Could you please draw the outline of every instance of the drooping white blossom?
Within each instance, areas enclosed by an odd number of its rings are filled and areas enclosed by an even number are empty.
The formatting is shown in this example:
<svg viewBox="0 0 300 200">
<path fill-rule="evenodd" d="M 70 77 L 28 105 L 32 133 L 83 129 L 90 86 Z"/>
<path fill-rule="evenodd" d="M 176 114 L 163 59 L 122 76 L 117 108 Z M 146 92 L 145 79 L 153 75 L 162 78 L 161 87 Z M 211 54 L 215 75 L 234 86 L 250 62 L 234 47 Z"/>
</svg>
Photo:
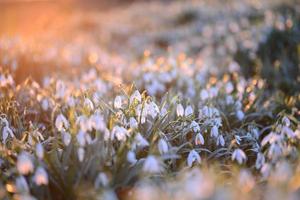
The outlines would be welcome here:
<svg viewBox="0 0 300 200">
<path fill-rule="evenodd" d="M 188 155 L 187 160 L 187 165 L 190 167 L 192 167 L 193 163 L 196 162 L 199 164 L 201 163 L 201 158 L 199 154 L 199 153 L 194 150 L 191 150 Z"/>
<path fill-rule="evenodd" d="M 184 116 L 187 116 L 185 117 L 192 115 L 193 114 L 193 110 L 192 105 L 191 107 L 190 105 L 185 108 Z"/>
<path fill-rule="evenodd" d="M 56 119 L 55 121 L 55 125 L 58 130 L 58 131 L 62 131 L 69 128 L 69 123 L 68 121 L 63 114 L 59 114 Z"/>
<path fill-rule="evenodd" d="M 100 172 L 97 176 L 95 180 L 95 183 L 94 184 L 96 189 L 97 189 L 101 186 L 105 187 L 108 186 L 109 182 L 109 178 L 108 177 L 104 172 Z"/>
<path fill-rule="evenodd" d="M 139 102 L 140 103 L 142 99 L 140 92 L 137 90 L 130 96 L 130 104 L 131 104 L 135 101 Z"/>
<path fill-rule="evenodd" d="M 195 133 L 201 132 L 199 131 L 201 130 L 199 125 L 196 121 L 192 121 L 190 125 L 190 127 L 193 131 Z"/>
<path fill-rule="evenodd" d="M 82 131 L 79 131 L 77 135 L 76 136 L 77 141 L 79 145 L 83 147 L 84 145 L 85 147 L 86 141 L 86 133 Z"/>
<path fill-rule="evenodd" d="M 203 101 L 209 98 L 209 94 L 207 90 L 206 89 L 202 89 L 200 93 L 200 97 L 202 101 L 203 99 Z"/>
<path fill-rule="evenodd" d="M 262 153 L 258 153 L 257 156 L 256 162 L 255 165 L 256 169 L 260 169 L 265 163 L 265 158 L 263 154 Z"/>
<path fill-rule="evenodd" d="M 123 127 L 119 126 L 115 126 L 112 131 L 113 138 L 114 137 L 118 138 L 116 139 L 120 141 L 125 141 L 127 136 L 129 136 L 129 134 L 128 130 Z"/>
<path fill-rule="evenodd" d="M 243 120 L 245 115 L 243 111 L 242 110 L 238 110 L 236 113 L 236 115 L 237 119 L 241 121 L 242 120 Z"/>
<path fill-rule="evenodd" d="M 3 144 L 5 144 L 8 137 L 10 136 L 12 139 L 14 136 L 14 135 L 11 129 L 7 126 L 7 125 L 3 127 L 2 134 L 2 140 Z"/>
<path fill-rule="evenodd" d="M 48 175 L 45 169 L 44 168 L 39 166 L 36 170 L 35 174 L 34 175 L 33 179 L 36 185 L 37 184 L 38 186 L 43 185 L 48 185 Z"/>
<path fill-rule="evenodd" d="M 17 192 L 22 193 L 28 193 L 29 191 L 29 187 L 27 182 L 24 176 L 20 175 L 22 176 L 17 177 L 15 183 L 17 191 Z"/>
<path fill-rule="evenodd" d="M 116 96 L 114 100 L 114 108 L 116 109 L 120 109 L 122 106 L 122 100 L 121 96 Z"/>
<path fill-rule="evenodd" d="M 211 137 L 213 137 L 217 138 L 219 134 L 219 131 L 217 126 L 213 126 L 211 129 L 210 134 Z"/>
<path fill-rule="evenodd" d="M 80 147 L 80 149 L 79 147 L 77 151 L 78 159 L 81 163 L 84 159 L 85 153 L 85 151 L 83 147 Z"/>
<path fill-rule="evenodd" d="M 241 164 L 246 161 L 247 158 L 245 152 L 240 149 L 235 149 L 233 153 L 232 154 L 232 158 L 233 162 L 235 160 L 240 164 Z"/>
<path fill-rule="evenodd" d="M 197 133 L 195 137 L 195 144 L 198 145 L 203 145 L 204 143 L 204 139 L 201 133 Z"/>
<path fill-rule="evenodd" d="M 225 144 L 225 141 L 223 135 L 220 134 L 217 138 L 217 140 L 216 144 L 222 146 L 226 145 Z"/>
<path fill-rule="evenodd" d="M 91 111 L 92 110 L 94 110 L 94 105 L 92 101 L 88 98 L 84 98 L 84 107 Z"/>
<path fill-rule="evenodd" d="M 42 144 L 40 143 L 39 142 L 36 146 L 36 154 L 39 159 L 43 159 L 44 155 L 44 149 Z"/>
<path fill-rule="evenodd" d="M 136 146 L 141 147 L 141 148 L 149 146 L 149 142 L 139 133 L 137 133 L 135 137 L 133 145 L 132 145 L 135 150 Z"/>
<path fill-rule="evenodd" d="M 135 129 L 138 128 L 138 124 L 137 120 L 133 117 L 130 117 L 129 121 L 130 127 L 131 129 Z"/>
<path fill-rule="evenodd" d="M 159 173 L 163 171 L 163 167 L 160 161 L 155 156 L 151 155 L 147 156 L 147 157 L 144 162 L 143 169 L 144 172 L 153 173 Z"/>
<path fill-rule="evenodd" d="M 17 162 L 17 168 L 19 173 L 23 175 L 26 175 L 32 172 L 33 172 L 34 168 L 34 167 L 30 154 L 29 154 L 26 152 L 22 152 L 18 155 Z"/>
<path fill-rule="evenodd" d="M 71 136 L 68 132 L 62 131 L 61 135 L 62 139 L 63 142 L 65 146 L 68 146 L 70 144 L 71 140 Z"/>
<path fill-rule="evenodd" d="M 130 150 L 130 151 L 127 152 L 127 161 L 132 164 L 135 164 L 137 161 L 136 157 L 135 152 Z"/>
<path fill-rule="evenodd" d="M 170 150 L 169 149 L 167 142 L 163 139 L 161 139 L 163 138 L 159 139 L 158 144 L 158 149 L 161 155 L 166 153 Z"/>
<path fill-rule="evenodd" d="M 184 114 L 184 109 L 182 105 L 181 104 L 177 104 L 176 111 L 178 117 L 182 117 Z"/>
</svg>

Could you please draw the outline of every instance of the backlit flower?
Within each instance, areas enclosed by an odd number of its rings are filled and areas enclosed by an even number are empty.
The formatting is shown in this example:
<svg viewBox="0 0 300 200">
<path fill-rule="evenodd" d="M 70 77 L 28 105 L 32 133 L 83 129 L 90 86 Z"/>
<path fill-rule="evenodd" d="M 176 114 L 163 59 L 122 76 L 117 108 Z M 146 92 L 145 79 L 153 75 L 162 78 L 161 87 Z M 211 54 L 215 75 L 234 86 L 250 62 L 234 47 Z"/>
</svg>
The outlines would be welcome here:
<svg viewBox="0 0 300 200">
<path fill-rule="evenodd" d="M 69 128 L 69 123 L 68 121 L 63 114 L 59 114 L 56 119 L 55 121 L 55 125 L 58 130 L 58 131 L 62 131 Z"/>
<path fill-rule="evenodd" d="M 178 117 L 182 117 L 184 114 L 184 109 L 182 105 L 181 104 L 177 104 L 176 111 Z"/>
<path fill-rule="evenodd" d="M 44 168 L 42 167 L 38 167 L 35 173 L 33 178 L 35 183 L 40 186 L 41 185 L 48 185 L 48 175 Z"/>
<path fill-rule="evenodd" d="M 114 100 L 114 108 L 116 109 L 120 109 L 122 106 L 122 100 L 120 96 L 116 96 Z"/>
<path fill-rule="evenodd" d="M 160 153 L 160 154 L 164 154 L 168 152 L 169 149 L 168 146 L 167 142 L 163 139 L 160 139 L 158 142 L 158 149 Z"/>
<path fill-rule="evenodd" d="M 187 165 L 190 167 L 192 167 L 193 163 L 196 162 L 200 164 L 201 162 L 201 158 L 199 154 L 194 150 L 191 150 L 188 155 L 187 160 Z"/>
<path fill-rule="evenodd" d="M 17 161 L 17 168 L 19 173 L 23 175 L 27 175 L 29 173 L 33 172 L 34 168 L 34 166 L 32 162 L 31 158 L 29 154 L 25 152 L 23 152 L 19 154 Z"/>
<path fill-rule="evenodd" d="M 44 149 L 42 144 L 40 143 L 39 142 L 36 146 L 36 154 L 39 159 L 42 159 L 44 156 Z"/>
<path fill-rule="evenodd" d="M 135 153 L 132 151 L 128 151 L 127 154 L 127 161 L 132 164 L 135 164 L 137 161 Z"/>
<path fill-rule="evenodd" d="M 131 96 L 130 99 L 130 103 L 131 105 L 134 101 L 141 102 L 142 98 L 140 93 L 137 89 Z"/>
<path fill-rule="evenodd" d="M 151 173 L 158 173 L 163 171 L 163 168 L 160 161 L 154 156 L 152 155 L 150 155 L 145 159 L 143 167 L 143 171 Z"/>
<path fill-rule="evenodd" d="M 184 114 L 186 117 L 192 115 L 193 113 L 193 109 L 190 105 L 185 108 L 185 113 Z"/>
<path fill-rule="evenodd" d="M 211 129 L 210 134 L 211 137 L 213 137 L 217 138 L 219 134 L 218 127 L 217 126 L 213 126 Z"/>
<path fill-rule="evenodd" d="M 204 139 L 201 133 L 197 133 L 195 137 L 195 144 L 198 145 L 203 145 L 204 143 Z"/>
<path fill-rule="evenodd" d="M 232 160 L 236 160 L 239 164 L 241 164 L 246 161 L 247 158 L 245 152 L 240 149 L 235 149 L 233 153 L 232 154 Z"/>
</svg>

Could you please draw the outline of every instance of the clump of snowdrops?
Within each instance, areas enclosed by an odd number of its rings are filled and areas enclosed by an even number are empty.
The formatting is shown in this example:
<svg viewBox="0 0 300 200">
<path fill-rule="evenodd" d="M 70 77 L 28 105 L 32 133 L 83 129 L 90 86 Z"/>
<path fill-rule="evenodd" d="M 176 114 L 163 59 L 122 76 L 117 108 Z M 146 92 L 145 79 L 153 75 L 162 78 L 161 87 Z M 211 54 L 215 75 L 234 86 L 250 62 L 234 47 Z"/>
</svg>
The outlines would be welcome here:
<svg viewBox="0 0 300 200">
<path fill-rule="evenodd" d="M 157 199 L 203 199 L 207 198 L 224 199 L 250 199 L 253 195 L 278 198 L 295 198 L 299 192 L 299 146 L 300 138 L 299 111 L 296 106 L 299 101 L 299 96 L 286 96 L 280 93 L 267 93 L 264 81 L 258 77 L 246 80 L 240 76 L 238 71 L 219 75 L 212 75 L 201 71 L 190 59 L 169 57 L 164 59 L 145 58 L 133 76 L 137 84 L 117 86 L 101 76 L 101 71 L 92 68 L 75 79 L 67 79 L 56 77 L 47 77 L 41 85 L 30 79 L 21 84 L 17 85 L 9 72 L 1 68 L 0 126 L 1 130 L 0 159 L 0 197 L 6 199 Z"/>
</svg>

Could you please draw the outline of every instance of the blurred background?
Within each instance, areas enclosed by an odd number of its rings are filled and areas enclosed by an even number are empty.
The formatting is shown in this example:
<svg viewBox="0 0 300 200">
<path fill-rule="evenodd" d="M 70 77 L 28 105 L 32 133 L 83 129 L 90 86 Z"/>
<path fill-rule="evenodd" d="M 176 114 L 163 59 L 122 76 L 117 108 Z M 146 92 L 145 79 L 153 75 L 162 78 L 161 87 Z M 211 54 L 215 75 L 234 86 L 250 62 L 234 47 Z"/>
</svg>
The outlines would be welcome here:
<svg viewBox="0 0 300 200">
<path fill-rule="evenodd" d="M 300 39 L 299 0 L 181 0 L 176 1 L 166 0 L 159 1 L 123 0 L 0 0 L 0 65 L 15 71 L 16 81 L 21 82 L 29 75 L 40 83 L 44 74 L 66 72 L 72 76 L 80 71 L 92 66 L 119 75 L 124 74 L 122 70 L 127 66 L 137 64 L 146 54 L 156 57 L 183 54 L 194 59 L 199 66 L 208 71 L 215 74 L 228 70 L 228 66 L 241 66 L 241 73 L 246 77 L 251 77 L 256 75 L 267 76 L 271 81 L 284 78 L 283 82 L 280 87 L 287 91 L 292 83 L 294 87 L 299 75 L 299 43 Z M 277 53 L 273 53 L 272 49 L 277 49 Z"/>
</svg>

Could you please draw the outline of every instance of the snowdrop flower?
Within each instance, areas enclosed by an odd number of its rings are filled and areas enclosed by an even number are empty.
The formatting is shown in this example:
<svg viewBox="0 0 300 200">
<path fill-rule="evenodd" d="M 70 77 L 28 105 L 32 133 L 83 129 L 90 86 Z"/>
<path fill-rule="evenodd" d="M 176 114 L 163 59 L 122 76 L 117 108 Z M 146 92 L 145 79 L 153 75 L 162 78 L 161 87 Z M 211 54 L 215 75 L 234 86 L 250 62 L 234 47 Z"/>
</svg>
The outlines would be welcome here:
<svg viewBox="0 0 300 200">
<path fill-rule="evenodd" d="M 27 182 L 24 176 L 20 176 L 16 178 L 16 182 L 15 182 L 17 190 L 19 193 L 28 193 L 29 191 L 29 187 Z"/>
<path fill-rule="evenodd" d="M 117 140 L 121 141 L 125 141 L 126 140 L 126 136 L 129 136 L 129 134 L 127 130 L 123 127 L 117 126 L 115 126 L 112 131 L 113 138 L 114 136 L 118 139 Z"/>
<path fill-rule="evenodd" d="M 39 159 L 42 159 L 44 156 L 44 149 L 41 143 L 38 143 L 36 146 L 36 154 Z"/>
<path fill-rule="evenodd" d="M 59 98 L 63 98 L 65 95 L 66 87 L 63 81 L 57 81 L 56 86 L 56 97 Z"/>
<path fill-rule="evenodd" d="M 274 132 L 270 132 L 267 136 L 264 137 L 261 143 L 262 146 L 264 146 L 269 143 L 270 144 L 281 141 L 282 137 Z"/>
<path fill-rule="evenodd" d="M 68 97 L 67 101 L 67 105 L 70 107 L 75 107 L 76 104 L 75 101 L 74 97 L 70 96 L 71 97 Z"/>
<path fill-rule="evenodd" d="M 135 112 L 137 115 L 137 117 L 140 123 L 143 124 L 146 122 L 146 117 L 148 113 L 146 112 L 148 112 L 146 108 L 144 108 L 146 107 L 142 108 L 142 105 L 140 104 L 136 107 Z"/>
<path fill-rule="evenodd" d="M 260 169 L 265 163 L 265 158 L 263 154 L 262 153 L 258 153 L 257 156 L 256 162 L 255 165 L 256 169 Z"/>
<path fill-rule="evenodd" d="M 181 104 L 177 104 L 176 112 L 178 117 L 182 117 L 184 114 L 184 109 L 182 105 Z"/>
<path fill-rule="evenodd" d="M 76 137 L 78 144 L 83 147 L 84 145 L 85 147 L 86 141 L 85 135 L 86 133 L 82 131 L 81 131 L 79 131 Z"/>
<path fill-rule="evenodd" d="M 236 101 L 235 106 L 236 111 L 237 110 L 241 110 L 242 109 L 242 105 L 241 101 Z"/>
<path fill-rule="evenodd" d="M 136 99 L 137 102 L 141 102 L 142 98 L 140 92 L 137 90 L 131 95 L 130 100 L 130 104 L 132 104 Z"/>
<path fill-rule="evenodd" d="M 155 156 L 151 155 L 149 155 L 145 160 L 143 167 L 143 171 L 145 172 L 154 173 L 158 173 L 164 170 L 163 169 L 163 168 L 160 162 Z"/>
<path fill-rule="evenodd" d="M 29 173 L 33 172 L 34 168 L 34 166 L 32 162 L 31 158 L 29 154 L 25 152 L 21 152 L 23 153 L 20 153 L 17 159 L 17 168 L 19 173 L 23 175 L 27 175 Z"/>
<path fill-rule="evenodd" d="M 260 171 L 263 177 L 264 178 L 265 178 L 269 177 L 271 170 L 271 165 L 268 163 L 264 163 L 266 164 L 262 164 L 264 165 L 262 166 Z"/>
<path fill-rule="evenodd" d="M 190 128 L 194 131 L 192 132 L 196 133 L 200 132 L 200 128 L 199 124 L 195 121 L 192 121 L 190 125 Z"/>
<path fill-rule="evenodd" d="M 282 133 L 286 135 L 288 138 L 292 138 L 296 137 L 296 135 L 294 131 L 287 126 L 284 126 L 282 129 Z"/>
<path fill-rule="evenodd" d="M 227 94 L 229 94 L 234 90 L 234 86 L 233 85 L 231 82 L 228 82 L 225 86 L 225 90 Z"/>
<path fill-rule="evenodd" d="M 237 119 L 241 121 L 244 117 L 245 115 L 243 111 L 242 110 L 238 110 L 236 113 L 236 117 L 239 118 Z"/>
<path fill-rule="evenodd" d="M 234 102 L 234 100 L 232 96 L 230 95 L 226 96 L 226 99 L 225 100 L 227 105 L 233 104 Z"/>
<path fill-rule="evenodd" d="M 225 145 L 225 141 L 223 136 L 221 135 L 220 134 L 217 138 L 217 145 L 224 146 Z"/>
<path fill-rule="evenodd" d="M 47 111 L 49 108 L 49 103 L 47 99 L 45 98 L 44 98 L 41 103 L 41 106 L 44 111 Z"/>
<path fill-rule="evenodd" d="M 285 116 L 282 118 L 282 122 L 285 126 L 289 127 L 291 123 L 290 122 L 289 118 Z"/>
<path fill-rule="evenodd" d="M 114 100 L 114 108 L 116 109 L 120 109 L 122 106 L 122 100 L 121 96 L 116 96 Z"/>
<path fill-rule="evenodd" d="M 43 185 L 48 185 L 48 175 L 44 168 L 42 167 L 38 167 L 34 175 L 33 179 L 34 181 L 38 186 Z"/>
<path fill-rule="evenodd" d="M 58 131 L 62 131 L 69 128 L 69 123 L 68 121 L 63 114 L 59 114 L 56 119 L 55 121 L 55 125 L 58 130 Z"/>
<path fill-rule="evenodd" d="M 135 153 L 132 151 L 128 151 L 127 156 L 127 161 L 132 164 L 135 164 L 137 161 Z"/>
<path fill-rule="evenodd" d="M 191 150 L 188 155 L 187 161 L 187 165 L 190 167 L 192 167 L 193 163 L 196 162 L 200 164 L 201 162 L 201 158 L 199 154 L 194 150 Z"/>
<path fill-rule="evenodd" d="M 60 134 L 62 134 L 62 140 L 65 146 L 68 146 L 70 144 L 71 140 L 71 135 L 67 132 L 64 131 Z"/>
<path fill-rule="evenodd" d="M 254 127 L 255 128 L 251 128 L 250 131 L 252 135 L 253 135 L 255 139 L 259 139 L 260 134 L 258 129 Z"/>
<path fill-rule="evenodd" d="M 161 107 L 160 116 L 162 117 L 166 115 L 167 115 L 168 111 L 164 106 L 162 109 Z"/>
<path fill-rule="evenodd" d="M 135 135 L 135 139 L 134 141 L 135 145 L 136 145 L 142 148 L 148 146 L 149 146 L 149 142 L 139 133 L 137 133 L 136 137 Z"/>
<path fill-rule="evenodd" d="M 193 113 L 193 109 L 190 105 L 186 107 L 184 115 L 187 117 L 188 116 L 192 115 Z"/>
<path fill-rule="evenodd" d="M 99 114 L 92 114 L 94 115 L 90 116 L 89 122 L 91 126 L 92 127 L 96 130 L 101 131 L 105 129 L 106 128 L 106 124 L 105 124 L 103 116 Z"/>
<path fill-rule="evenodd" d="M 203 145 L 204 143 L 204 139 L 201 133 L 197 133 L 195 139 L 195 144 L 198 145 Z"/>
<path fill-rule="evenodd" d="M 94 110 L 94 106 L 92 101 L 88 98 L 85 98 L 84 101 L 84 107 L 88 109 L 89 111 Z"/>
<path fill-rule="evenodd" d="M 79 124 L 80 130 L 81 130 L 85 132 L 87 132 L 92 130 L 94 121 L 91 120 L 87 117 L 83 115 L 82 115 L 78 117 L 77 116 L 76 123 L 78 126 Z"/>
<path fill-rule="evenodd" d="M 202 101 L 203 99 L 203 101 L 209 98 L 209 94 L 207 90 L 203 89 L 202 89 L 200 93 L 200 97 Z"/>
<path fill-rule="evenodd" d="M 158 142 L 158 149 L 161 155 L 167 153 L 169 149 L 168 146 L 167 142 L 163 139 L 160 139 Z"/>
<path fill-rule="evenodd" d="M 235 149 L 233 153 L 232 154 L 232 160 L 236 160 L 239 164 L 241 164 L 245 161 L 246 161 L 247 158 L 245 152 L 240 149 Z"/>
<path fill-rule="evenodd" d="M 130 127 L 131 129 L 135 129 L 138 128 L 138 124 L 137 120 L 133 117 L 130 117 L 129 124 L 130 122 Z"/>
<path fill-rule="evenodd" d="M 8 126 L 4 126 L 3 130 L 2 131 L 2 140 L 3 144 L 5 144 L 8 137 L 9 136 L 13 138 L 14 136 L 14 135 L 12 131 Z"/>
<path fill-rule="evenodd" d="M 211 137 L 213 137 L 217 138 L 219 134 L 218 127 L 217 126 L 213 126 L 211 129 L 210 134 Z"/>
<path fill-rule="evenodd" d="M 283 151 L 282 146 L 277 143 L 272 143 L 269 148 L 268 151 L 268 158 L 273 159 L 271 160 L 276 160 L 282 155 Z"/>
<path fill-rule="evenodd" d="M 216 87 L 211 87 L 209 90 L 209 95 L 212 99 L 212 97 L 216 97 L 218 94 L 218 88 Z"/>
<path fill-rule="evenodd" d="M 236 135 L 234 136 L 235 138 L 235 140 L 238 145 L 240 145 L 241 140 L 240 136 Z"/>
<path fill-rule="evenodd" d="M 79 161 L 82 162 L 84 159 L 85 152 L 84 148 L 80 147 L 79 149 L 78 147 L 77 153 Z"/>
<path fill-rule="evenodd" d="M 149 102 L 151 103 L 145 105 L 147 112 L 148 116 L 149 115 L 154 119 L 159 113 L 159 109 L 157 105 L 153 102 Z"/>
<path fill-rule="evenodd" d="M 97 176 L 95 181 L 95 185 L 94 183 L 96 189 L 97 189 L 101 186 L 105 187 L 108 186 L 109 182 L 109 178 L 107 176 L 104 172 L 100 172 Z"/>
</svg>

